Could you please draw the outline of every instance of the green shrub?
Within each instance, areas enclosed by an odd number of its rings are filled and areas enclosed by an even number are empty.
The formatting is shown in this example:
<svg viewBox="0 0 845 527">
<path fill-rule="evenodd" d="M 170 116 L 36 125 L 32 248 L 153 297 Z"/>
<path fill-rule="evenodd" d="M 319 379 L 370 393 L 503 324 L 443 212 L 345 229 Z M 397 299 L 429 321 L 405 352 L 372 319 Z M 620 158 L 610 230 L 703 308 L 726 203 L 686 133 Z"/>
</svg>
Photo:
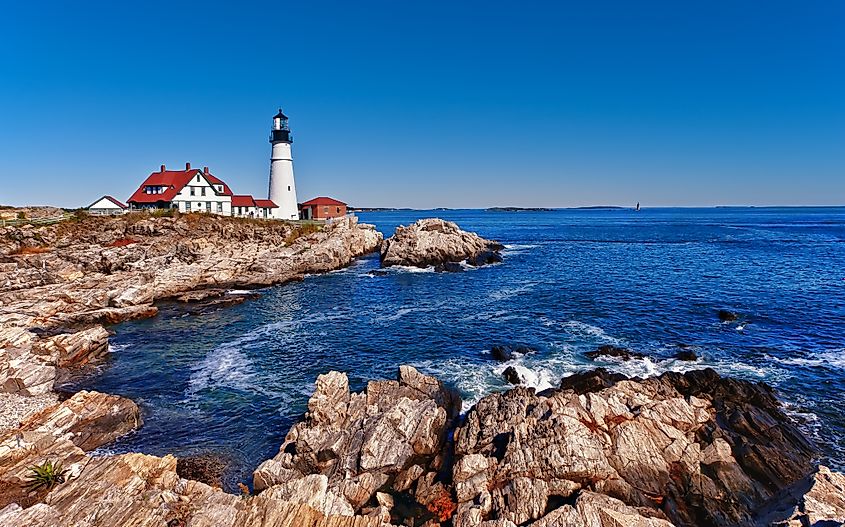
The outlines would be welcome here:
<svg viewBox="0 0 845 527">
<path fill-rule="evenodd" d="M 165 209 L 163 208 L 153 209 L 150 213 L 152 217 L 174 217 L 174 209 L 170 208 Z"/>
<path fill-rule="evenodd" d="M 25 486 L 31 490 L 37 490 L 43 488 L 51 490 L 57 485 L 65 482 L 67 470 L 62 467 L 61 461 L 57 461 L 55 464 L 49 460 L 47 460 L 40 465 L 35 465 L 28 468 L 32 472 L 28 476 L 28 480 Z"/>
</svg>

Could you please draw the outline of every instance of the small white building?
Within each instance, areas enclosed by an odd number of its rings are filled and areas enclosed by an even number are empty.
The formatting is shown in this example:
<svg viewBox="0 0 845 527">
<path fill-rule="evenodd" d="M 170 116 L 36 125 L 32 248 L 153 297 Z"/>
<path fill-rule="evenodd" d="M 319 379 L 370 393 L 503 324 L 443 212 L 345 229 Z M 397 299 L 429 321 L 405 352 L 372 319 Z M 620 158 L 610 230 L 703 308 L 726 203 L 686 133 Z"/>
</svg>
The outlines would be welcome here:
<svg viewBox="0 0 845 527">
<path fill-rule="evenodd" d="M 118 215 L 126 213 L 128 210 L 128 206 L 109 195 L 105 195 L 87 207 L 89 214 L 96 215 Z"/>
</svg>

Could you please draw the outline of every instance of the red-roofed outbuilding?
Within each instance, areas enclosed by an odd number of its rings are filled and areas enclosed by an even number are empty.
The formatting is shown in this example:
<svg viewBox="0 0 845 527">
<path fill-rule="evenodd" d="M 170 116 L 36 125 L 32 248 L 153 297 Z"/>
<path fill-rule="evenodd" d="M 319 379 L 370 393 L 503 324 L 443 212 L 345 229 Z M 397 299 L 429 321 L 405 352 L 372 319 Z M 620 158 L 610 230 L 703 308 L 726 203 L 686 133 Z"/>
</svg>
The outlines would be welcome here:
<svg viewBox="0 0 845 527">
<path fill-rule="evenodd" d="M 315 198 L 300 204 L 300 217 L 303 219 L 327 219 L 343 217 L 347 215 L 347 204 L 338 200 L 325 196 Z"/>
</svg>

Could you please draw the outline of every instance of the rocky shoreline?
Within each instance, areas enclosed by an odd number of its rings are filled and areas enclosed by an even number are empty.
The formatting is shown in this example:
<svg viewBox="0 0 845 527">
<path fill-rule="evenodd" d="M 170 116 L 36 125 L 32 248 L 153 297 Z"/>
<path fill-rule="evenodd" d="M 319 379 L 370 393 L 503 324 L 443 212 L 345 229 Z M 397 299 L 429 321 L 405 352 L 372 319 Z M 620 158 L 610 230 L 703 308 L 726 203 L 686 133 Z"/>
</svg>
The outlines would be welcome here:
<svg viewBox="0 0 845 527">
<path fill-rule="evenodd" d="M 175 218 L 132 215 L 114 218 L 87 218 L 47 227 L 7 227 L 0 230 L 0 399 L 11 411 L 0 422 L 0 525 L 41 526 L 372 526 L 483 527 L 763 525 L 781 526 L 838 525 L 845 521 L 845 476 L 816 465 L 816 449 L 786 416 L 770 387 L 721 377 L 710 369 L 634 380 L 599 369 L 563 378 L 558 387 L 538 393 L 524 386 L 486 396 L 462 415 L 460 395 L 443 383 L 408 366 L 400 367 L 395 380 L 371 381 L 361 393 L 351 393 L 345 373 L 319 375 L 304 418 L 290 429 L 277 455 L 255 468 L 253 488 L 240 496 L 222 492 L 206 474 L 215 470 L 213 460 L 184 460 L 140 454 L 96 455 L 91 452 L 142 425 L 137 405 L 125 398 L 88 391 L 60 397 L 51 392 L 61 371 L 104 359 L 108 351 L 108 324 L 157 314 L 160 299 L 188 303 L 194 310 L 214 309 L 246 300 L 250 294 L 226 294 L 231 288 L 248 289 L 282 283 L 348 265 L 356 257 L 380 248 L 383 266 L 494 263 L 501 246 L 442 220 L 421 220 L 385 241 L 373 227 L 348 219 L 317 229 L 294 224 L 258 222 L 196 215 Z M 67 471 L 66 481 L 49 490 L 27 491 L 24 487 L 33 465 L 60 460 Z M 599 354 L 621 354 L 620 349 L 599 350 Z"/>
<path fill-rule="evenodd" d="M 306 274 L 325 272 L 349 265 L 354 258 L 377 250 L 383 238 L 372 226 L 360 224 L 351 217 L 322 227 L 281 222 L 265 222 L 201 215 L 174 217 L 151 217 L 143 213 L 116 217 L 91 217 L 44 227 L 0 227 L 0 392 L 36 395 L 50 392 L 61 370 L 100 360 L 108 353 L 108 333 L 104 325 L 157 315 L 156 301 L 167 299 L 223 305 L 244 301 L 245 296 L 224 295 L 231 288 L 257 288 L 300 279 Z"/>
<path fill-rule="evenodd" d="M 460 396 L 436 379 L 402 365 L 395 380 L 371 381 L 363 392 L 351 393 L 346 375 L 335 371 L 319 376 L 304 418 L 289 431 L 277 455 L 261 464 L 254 473 L 254 492 L 238 496 L 189 478 L 174 456 L 156 457 L 142 454 L 94 455 L 90 451 L 141 425 L 137 406 L 125 398 L 84 391 L 29 418 L 18 429 L 0 435 L 0 524 L 22 526 L 302 526 L 550 527 L 555 526 L 589 527 L 752 526 L 840 525 L 845 519 L 845 476 L 814 465 L 815 450 L 783 413 L 768 386 L 723 378 L 710 369 L 647 379 L 629 379 L 598 370 L 563 378 L 559 387 L 539 393 L 522 387 L 484 397 L 462 417 Z M 50 491 L 22 491 L 30 467 L 46 460 L 61 461 L 68 479 Z"/>
</svg>

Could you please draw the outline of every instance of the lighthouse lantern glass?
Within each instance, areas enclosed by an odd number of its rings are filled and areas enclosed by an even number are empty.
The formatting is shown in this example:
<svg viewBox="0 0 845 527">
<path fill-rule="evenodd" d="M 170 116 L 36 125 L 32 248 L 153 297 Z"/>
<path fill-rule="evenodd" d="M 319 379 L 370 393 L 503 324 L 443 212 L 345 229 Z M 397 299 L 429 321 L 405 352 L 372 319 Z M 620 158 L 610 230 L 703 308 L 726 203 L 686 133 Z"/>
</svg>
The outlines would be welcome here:
<svg viewBox="0 0 845 527">
<path fill-rule="evenodd" d="M 278 129 L 285 130 L 289 130 L 288 123 L 288 119 L 286 118 L 281 118 L 280 120 L 279 118 L 280 124 L 280 128 Z"/>
</svg>

